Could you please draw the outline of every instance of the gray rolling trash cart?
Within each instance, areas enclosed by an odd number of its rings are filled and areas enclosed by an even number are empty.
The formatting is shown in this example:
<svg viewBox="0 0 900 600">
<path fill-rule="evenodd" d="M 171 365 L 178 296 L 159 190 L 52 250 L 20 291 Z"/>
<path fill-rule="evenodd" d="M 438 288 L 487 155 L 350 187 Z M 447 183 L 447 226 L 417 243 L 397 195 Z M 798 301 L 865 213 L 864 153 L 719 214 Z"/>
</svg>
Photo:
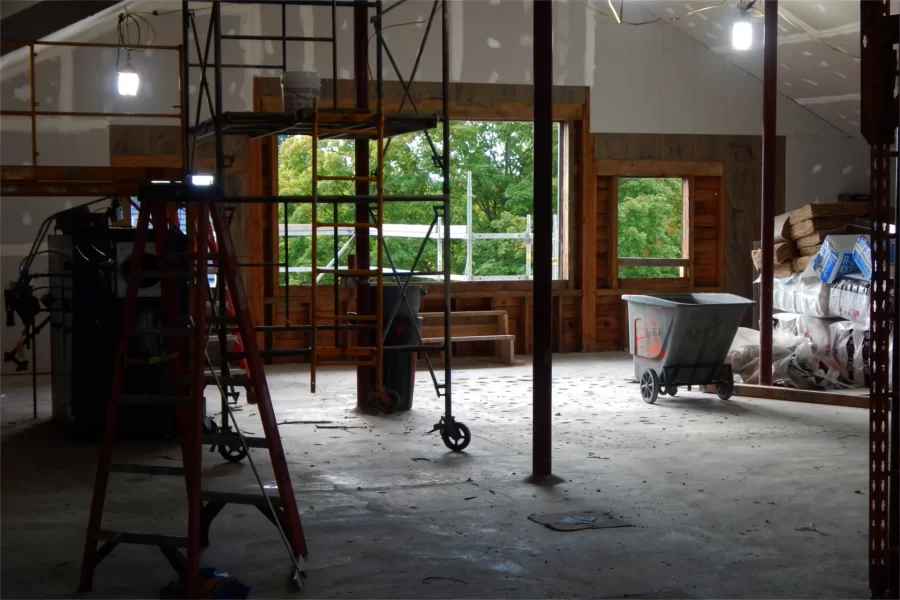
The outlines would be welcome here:
<svg viewBox="0 0 900 600">
<path fill-rule="evenodd" d="M 715 384 L 719 398 L 725 401 L 733 395 L 734 386 L 731 365 L 725 363 L 726 356 L 747 308 L 755 302 L 735 295 L 720 293 L 698 293 L 692 294 L 622 295 L 628 304 L 629 347 L 633 357 L 635 378 L 640 382 L 641 397 L 646 403 L 654 404 L 660 394 L 676 395 L 679 386 Z"/>
</svg>

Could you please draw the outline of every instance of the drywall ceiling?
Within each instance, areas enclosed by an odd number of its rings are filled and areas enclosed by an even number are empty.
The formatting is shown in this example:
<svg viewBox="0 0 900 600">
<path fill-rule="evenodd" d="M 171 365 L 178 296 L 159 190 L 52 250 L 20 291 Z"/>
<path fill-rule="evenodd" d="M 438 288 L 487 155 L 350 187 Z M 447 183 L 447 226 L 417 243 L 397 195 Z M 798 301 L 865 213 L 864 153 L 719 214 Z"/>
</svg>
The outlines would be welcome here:
<svg viewBox="0 0 900 600">
<path fill-rule="evenodd" d="M 849 135 L 860 138 L 859 4 L 859 0 L 780 0 L 779 5 L 778 70 L 778 87 L 779 91 Z M 653 18 L 666 19 L 669 25 L 677 28 L 758 78 L 762 78 L 763 17 L 760 11 L 753 20 L 754 44 L 750 50 L 738 51 L 731 48 L 731 29 L 737 10 L 737 0 L 687 0 L 624 0 L 624 17 L 626 21 L 639 22 L 648 14 Z M 594 1 L 596 7 L 610 12 L 608 2 Z M 615 8 L 621 7 L 621 0 L 613 0 Z M 705 7 L 709 9 L 687 15 L 691 12 Z M 764 3 L 760 0 L 756 4 L 761 11 Z"/>
</svg>

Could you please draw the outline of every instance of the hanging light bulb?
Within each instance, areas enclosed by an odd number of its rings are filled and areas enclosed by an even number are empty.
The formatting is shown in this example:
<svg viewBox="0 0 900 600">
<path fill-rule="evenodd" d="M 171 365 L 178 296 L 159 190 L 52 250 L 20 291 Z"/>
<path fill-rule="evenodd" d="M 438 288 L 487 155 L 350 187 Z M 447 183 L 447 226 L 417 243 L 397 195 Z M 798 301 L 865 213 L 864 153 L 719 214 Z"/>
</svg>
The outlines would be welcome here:
<svg viewBox="0 0 900 600">
<path fill-rule="evenodd" d="M 732 45 L 733 49 L 741 51 L 748 50 L 752 47 L 753 39 L 753 28 L 749 16 L 749 11 L 755 2 L 749 2 L 745 5 L 742 1 L 738 6 L 739 12 L 735 19 L 732 30 Z"/>
<path fill-rule="evenodd" d="M 137 71 L 130 62 L 130 53 L 126 58 L 125 64 L 117 68 L 118 76 L 118 93 L 123 96 L 136 96 L 137 94 L 140 80 Z"/>
</svg>

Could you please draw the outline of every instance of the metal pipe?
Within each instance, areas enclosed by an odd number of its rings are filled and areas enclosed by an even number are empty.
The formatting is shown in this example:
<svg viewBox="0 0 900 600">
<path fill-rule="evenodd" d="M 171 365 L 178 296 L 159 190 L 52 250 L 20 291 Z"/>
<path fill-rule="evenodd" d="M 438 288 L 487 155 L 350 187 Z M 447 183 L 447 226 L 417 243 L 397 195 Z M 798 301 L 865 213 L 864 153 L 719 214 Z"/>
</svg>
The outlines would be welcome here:
<svg viewBox="0 0 900 600">
<path fill-rule="evenodd" d="M 123 45 L 116 43 L 82 42 L 35 40 L 0 39 L 0 44 L 10 45 L 33 46 L 50 46 L 104 48 L 120 49 Z M 128 44 L 128 48 L 134 50 L 139 49 L 162 50 L 169 50 L 176 51 L 180 47 L 177 45 Z"/>
<path fill-rule="evenodd" d="M 474 242 L 473 221 L 473 203 L 472 180 L 472 173 L 468 170 L 467 175 L 466 204 L 466 261 L 465 274 L 471 282 L 474 275 L 472 261 L 473 263 L 473 246 Z"/>
<path fill-rule="evenodd" d="M 451 287 L 452 253 L 450 231 L 451 218 L 450 149 L 449 84 L 450 75 L 449 64 L 449 29 L 448 4 L 446 0 L 441 2 L 442 54 L 442 157 L 441 161 L 442 173 L 442 192 L 444 196 L 442 209 L 443 227 L 444 311 L 444 346 L 447 350 L 444 354 L 444 391 L 445 409 L 444 416 L 447 421 L 452 420 L 452 376 L 451 321 L 450 315 L 452 310 Z"/>
<path fill-rule="evenodd" d="M 535 0 L 533 7 L 534 137 L 533 177 L 534 229 L 533 332 L 533 477 L 546 477 L 552 474 L 552 328 L 546 325 L 552 310 L 552 168 L 553 164 L 552 147 L 552 60 L 553 56 L 552 35 L 552 4 L 550 0 Z"/>
<path fill-rule="evenodd" d="M 765 27 L 763 57 L 763 124 L 761 224 L 761 248 L 762 257 L 760 289 L 760 340 L 759 381 L 761 385 L 772 385 L 773 291 L 774 259 L 774 213 L 776 174 L 776 156 L 777 66 L 778 0 L 765 0 Z"/>
<path fill-rule="evenodd" d="M 180 134 L 182 142 L 181 146 L 182 162 L 182 168 L 186 181 L 191 172 L 191 166 L 188 161 L 188 146 L 189 142 L 187 129 L 188 125 L 189 99 L 189 93 L 188 82 L 189 70 L 186 66 L 186 56 L 189 50 L 189 46 L 185 45 L 179 47 L 178 60 L 179 84 L 182 94 L 180 109 L 181 118 L 180 121 Z M 187 29 L 185 26 L 183 34 L 184 42 L 188 41 Z"/>
<path fill-rule="evenodd" d="M 355 95 L 355 106 L 358 111 L 364 112 L 369 110 L 368 83 L 368 9 L 369 3 L 364 0 L 356 0 L 353 12 L 353 40 Z M 356 240 L 356 269 L 368 269 L 370 264 L 369 227 L 355 229 Z M 362 366 L 357 368 L 357 404 L 360 409 L 366 407 L 372 389 L 373 373 L 371 368 Z M 368 140 L 356 140 L 355 145 L 355 175 L 359 177 L 369 176 L 368 169 L 370 156 Z M 357 313 L 361 315 L 371 315 L 370 287 L 367 281 L 363 280 L 357 286 Z M 358 223 L 369 222 L 369 200 L 358 200 L 355 205 L 354 221 Z M 374 345 L 371 333 L 361 330 L 358 336 L 358 345 L 368 347 Z M 369 183 L 364 181 L 355 181 L 355 191 L 358 196 L 369 195 Z"/>
<path fill-rule="evenodd" d="M 116 117 L 145 118 L 162 118 L 181 119 L 181 113 L 116 113 L 94 112 L 47 111 L 29 110 L 0 110 L 0 116 L 19 116 L 30 117 L 34 116 L 55 117 L 97 117 L 101 118 Z"/>
<path fill-rule="evenodd" d="M 332 52 L 332 70 L 333 72 L 332 79 L 333 108 L 336 112 L 338 108 L 338 85 L 337 81 L 338 71 L 337 40 L 337 29 L 336 22 L 337 14 L 336 9 L 338 5 L 332 0 L 331 7 L 331 30 Z"/>
<path fill-rule="evenodd" d="M 288 232 L 289 217 L 288 210 L 288 205 L 286 201 L 283 205 L 284 243 L 284 262 L 286 266 L 285 273 L 284 300 L 285 323 L 290 323 L 290 274 L 286 267 L 290 265 L 290 254 Z M 287 42 L 285 41 L 287 37 L 287 28 L 286 21 L 287 17 L 286 6 L 283 2 L 281 8 L 282 66 L 282 72 L 287 72 Z M 314 169 L 313 174 L 313 178 L 317 177 L 317 173 Z M 312 260 L 318 260 L 313 255 Z M 314 150 L 317 146 L 313 144 Z M 314 237 L 316 232 L 313 232 Z"/>
<path fill-rule="evenodd" d="M 332 38 L 325 37 L 291 36 L 283 36 L 257 35 L 245 34 L 235 34 L 231 35 L 223 35 L 222 40 L 247 40 L 270 41 L 308 42 L 330 42 Z"/>
<path fill-rule="evenodd" d="M 294 6 L 323 6 L 330 5 L 331 0 L 228 0 L 228 4 L 283 4 Z M 360 6 L 364 8 L 375 6 L 375 2 L 371 0 L 367 1 L 363 0 L 335 0 L 336 7 L 347 8 L 356 8 Z"/>
<path fill-rule="evenodd" d="M 37 113 L 36 109 L 35 88 L 35 55 L 33 45 L 28 45 L 29 57 L 30 98 L 30 117 L 31 121 L 30 125 L 32 160 L 32 165 L 37 167 L 37 158 L 38 156 L 36 134 L 36 117 Z"/>
<path fill-rule="evenodd" d="M 393 4 L 382 10 L 382 16 L 386 15 L 387 14 L 391 11 L 408 1 L 409 0 L 397 0 Z"/>
</svg>

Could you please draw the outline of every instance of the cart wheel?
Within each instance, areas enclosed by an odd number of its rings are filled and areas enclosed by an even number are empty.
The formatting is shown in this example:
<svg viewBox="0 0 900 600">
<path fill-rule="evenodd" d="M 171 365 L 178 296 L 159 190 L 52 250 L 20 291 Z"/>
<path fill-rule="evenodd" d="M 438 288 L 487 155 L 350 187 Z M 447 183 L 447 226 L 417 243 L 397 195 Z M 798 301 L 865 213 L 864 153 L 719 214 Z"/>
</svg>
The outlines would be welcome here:
<svg viewBox="0 0 900 600">
<path fill-rule="evenodd" d="M 678 391 L 678 390 L 677 386 L 673 385 L 667 385 L 666 388 L 665 393 L 671 396 L 675 397 Z"/>
<path fill-rule="evenodd" d="M 468 446 L 471 440 L 471 435 L 469 429 L 462 422 L 454 422 L 456 423 L 446 425 L 441 431 L 441 436 L 444 443 L 449 449 L 455 452 L 461 452 Z M 456 438 L 451 430 L 455 424 L 457 437 Z"/>
<path fill-rule="evenodd" d="M 396 391 L 386 388 L 382 392 L 373 394 L 371 399 L 372 405 L 375 409 L 384 414 L 391 414 L 397 411 L 401 403 L 399 395 Z"/>
<path fill-rule="evenodd" d="M 728 400 L 732 397 L 734 390 L 734 383 L 733 379 L 729 379 L 724 382 L 716 383 L 716 391 L 719 398 L 724 401 Z"/>
<path fill-rule="evenodd" d="M 236 445 L 219 445 L 218 448 L 219 454 L 227 461 L 233 463 L 237 463 L 244 459 L 247 455 L 247 449 L 242 445 L 238 444 Z"/>
<path fill-rule="evenodd" d="M 649 404 L 655 403 L 658 397 L 660 390 L 660 383 L 657 375 L 652 369 L 648 369 L 642 375 L 640 383 L 640 390 L 642 399 Z"/>
</svg>

